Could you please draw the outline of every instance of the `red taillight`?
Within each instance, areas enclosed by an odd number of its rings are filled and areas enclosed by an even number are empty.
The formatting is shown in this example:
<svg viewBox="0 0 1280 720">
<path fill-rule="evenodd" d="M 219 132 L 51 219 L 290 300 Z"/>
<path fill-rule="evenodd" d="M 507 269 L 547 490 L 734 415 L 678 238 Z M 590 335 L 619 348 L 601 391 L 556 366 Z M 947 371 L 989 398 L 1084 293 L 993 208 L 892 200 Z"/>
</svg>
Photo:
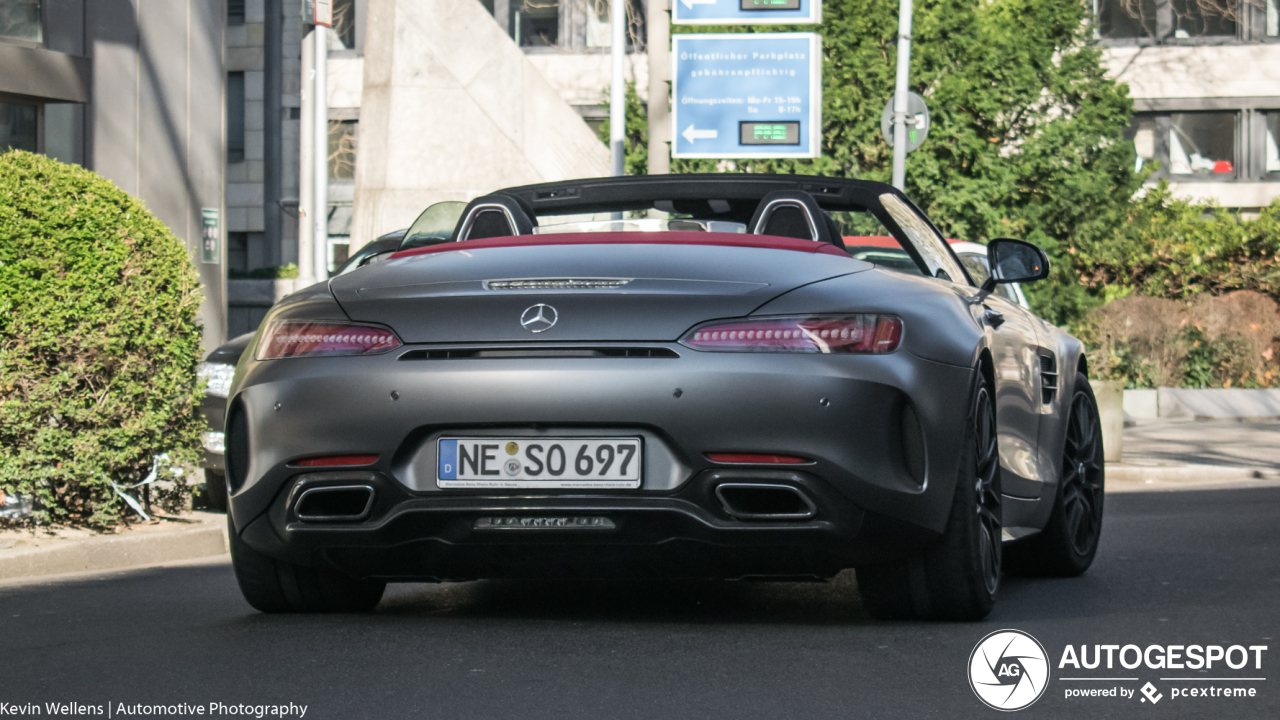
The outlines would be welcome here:
<svg viewBox="0 0 1280 720">
<path fill-rule="evenodd" d="M 302 467 L 336 467 L 372 465 L 377 461 L 379 456 L 375 454 L 368 454 L 364 455 L 343 455 L 314 457 L 296 461 L 291 464 Z"/>
<path fill-rule="evenodd" d="M 867 353 L 876 354 L 893 352 L 900 344 L 903 327 L 902 320 L 896 317 L 870 314 L 835 316 L 769 317 L 712 322 L 693 329 L 681 339 L 681 343 L 696 350 L 731 352 Z"/>
<path fill-rule="evenodd" d="M 333 322 L 275 321 L 267 328 L 256 353 L 257 360 L 303 357 L 343 356 L 380 354 L 400 346 L 401 342 L 392 330 L 379 326 Z"/>
<path fill-rule="evenodd" d="M 714 462 L 721 463 L 760 464 L 800 464 L 812 462 L 811 460 L 803 457 L 777 454 L 710 452 L 705 454 L 708 459 Z"/>
</svg>

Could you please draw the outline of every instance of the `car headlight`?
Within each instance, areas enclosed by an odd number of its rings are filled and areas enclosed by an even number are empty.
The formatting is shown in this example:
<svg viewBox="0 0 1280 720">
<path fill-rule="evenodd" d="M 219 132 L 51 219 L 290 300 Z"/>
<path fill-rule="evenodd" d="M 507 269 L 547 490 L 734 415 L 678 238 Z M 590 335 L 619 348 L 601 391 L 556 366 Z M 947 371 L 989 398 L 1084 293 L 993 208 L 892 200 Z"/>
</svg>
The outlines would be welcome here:
<svg viewBox="0 0 1280 720">
<path fill-rule="evenodd" d="M 197 376 L 205 381 L 208 395 L 224 398 L 228 396 L 236 366 L 224 363 L 201 362 L 197 367 Z"/>
<path fill-rule="evenodd" d="M 902 320 L 897 317 L 871 314 L 854 314 L 834 316 L 777 316 L 715 321 L 701 325 L 688 332 L 679 342 L 695 350 L 726 352 L 817 353 L 832 354 L 883 354 L 895 351 L 900 344 L 903 330 Z"/>
</svg>

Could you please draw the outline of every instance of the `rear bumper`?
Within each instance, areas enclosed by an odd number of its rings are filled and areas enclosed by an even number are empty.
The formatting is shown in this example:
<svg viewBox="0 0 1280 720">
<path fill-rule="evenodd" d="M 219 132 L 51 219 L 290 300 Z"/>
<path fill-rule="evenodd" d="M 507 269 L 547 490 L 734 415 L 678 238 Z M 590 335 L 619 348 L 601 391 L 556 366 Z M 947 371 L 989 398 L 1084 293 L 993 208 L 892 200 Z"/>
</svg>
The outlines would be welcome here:
<svg viewBox="0 0 1280 720">
<path fill-rule="evenodd" d="M 530 496 L 484 495 L 429 497 L 407 492 L 400 483 L 376 472 L 313 473 L 297 477 L 266 513 L 244 528 L 243 539 L 260 551 L 297 564 L 336 567 L 354 575 L 404 581 L 569 577 L 828 577 L 847 567 L 887 561 L 924 546 L 935 535 L 915 526 L 865 512 L 821 480 L 803 472 L 745 470 L 705 471 L 674 492 L 657 495 L 586 495 Z M 721 483 L 766 483 L 793 487 L 813 503 L 814 517 L 801 521 L 741 521 L 730 515 L 714 493 Z M 368 515 L 358 522 L 306 522 L 298 517 L 298 500 L 308 488 L 372 487 L 374 500 Z"/>
<path fill-rule="evenodd" d="M 231 517 L 246 543 L 272 556 L 303 564 L 334 564 L 356 574 L 407 580 L 578 574 L 598 576 L 675 575 L 738 577 L 754 575 L 828 575 L 842 568 L 888 560 L 916 549 L 942 531 L 952 496 L 971 370 L 927 361 L 902 352 L 887 356 L 815 356 L 702 353 L 667 344 L 679 357 L 401 361 L 404 350 L 376 357 L 291 360 L 251 364 L 229 407 L 246 419 L 250 451 L 246 477 L 232 478 Z M 435 484 L 435 438 L 459 432 L 501 435 L 610 434 L 644 437 L 646 474 L 639 490 L 567 491 L 440 490 Z M 815 513 L 804 521 L 747 521 L 727 513 L 714 488 L 724 482 L 780 484 L 797 488 L 813 503 Z M 294 510 L 302 488 L 347 483 L 368 484 L 376 494 L 369 514 L 354 522 L 303 522 Z M 606 517 L 614 529 L 483 529 L 476 524 L 487 518 L 549 518 Z M 704 452 L 765 451 L 811 457 L 812 463 L 787 468 L 723 466 L 707 461 Z M 377 453 L 377 463 L 358 472 L 307 472 L 290 464 L 306 455 Z M 925 462 L 923 482 L 910 473 L 903 456 L 902 417 L 909 406 L 919 419 Z"/>
</svg>

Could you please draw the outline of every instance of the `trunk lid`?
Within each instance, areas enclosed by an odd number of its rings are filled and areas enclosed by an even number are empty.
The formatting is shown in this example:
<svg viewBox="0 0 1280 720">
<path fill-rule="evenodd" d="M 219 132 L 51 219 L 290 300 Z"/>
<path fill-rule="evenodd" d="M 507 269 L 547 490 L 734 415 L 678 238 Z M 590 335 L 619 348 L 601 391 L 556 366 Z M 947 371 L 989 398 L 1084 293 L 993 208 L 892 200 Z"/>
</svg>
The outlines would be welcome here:
<svg viewBox="0 0 1280 720">
<path fill-rule="evenodd" d="M 711 319 L 744 316 L 778 296 L 803 285 L 868 269 L 871 265 L 845 256 L 813 251 L 813 242 L 724 234 L 716 245 L 716 233 L 631 233 L 629 237 L 603 236 L 598 244 L 578 235 L 568 244 L 555 244 L 554 236 L 540 236 L 505 246 L 457 243 L 423 254 L 399 257 L 332 279 L 329 288 L 352 320 L 388 324 L 405 343 L 429 343 L 674 341 L 695 324 Z M 553 312 L 531 310 L 540 303 L 554 308 L 555 322 L 547 326 Z"/>
</svg>

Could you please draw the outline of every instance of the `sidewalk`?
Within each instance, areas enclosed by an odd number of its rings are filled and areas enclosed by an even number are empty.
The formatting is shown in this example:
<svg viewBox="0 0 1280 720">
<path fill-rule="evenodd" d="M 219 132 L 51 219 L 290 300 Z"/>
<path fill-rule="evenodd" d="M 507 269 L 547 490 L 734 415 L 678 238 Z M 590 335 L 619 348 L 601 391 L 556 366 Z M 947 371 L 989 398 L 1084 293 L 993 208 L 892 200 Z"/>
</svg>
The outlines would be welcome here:
<svg viewBox="0 0 1280 720">
<path fill-rule="evenodd" d="M 81 529 L 62 529 L 54 531 L 15 529 L 0 530 L 0 584 L 19 579 L 148 567 L 167 563 L 227 554 L 225 515 L 211 512 L 195 512 L 181 517 L 162 516 L 153 523 L 142 523 L 113 534 L 103 534 Z"/>
<path fill-rule="evenodd" d="M 1107 484 L 1109 492 L 1267 486 L 1280 485 L 1280 421 L 1245 422 L 1232 420 L 1196 421 L 1192 420 L 1146 419 L 1124 429 L 1123 462 L 1107 465 Z"/>
</svg>

